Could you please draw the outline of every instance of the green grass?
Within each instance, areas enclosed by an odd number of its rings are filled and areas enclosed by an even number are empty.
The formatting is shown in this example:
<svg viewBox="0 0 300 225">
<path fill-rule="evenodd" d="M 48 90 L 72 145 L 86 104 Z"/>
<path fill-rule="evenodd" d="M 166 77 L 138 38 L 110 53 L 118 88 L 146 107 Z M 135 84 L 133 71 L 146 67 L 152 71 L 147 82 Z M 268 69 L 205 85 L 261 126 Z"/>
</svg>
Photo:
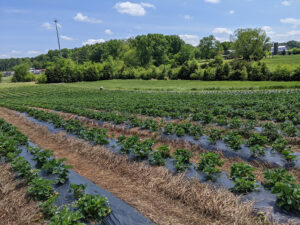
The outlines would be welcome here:
<svg viewBox="0 0 300 225">
<path fill-rule="evenodd" d="M 296 55 L 292 55 L 280 56 L 273 56 L 272 58 L 268 58 L 261 60 L 266 63 L 271 70 L 277 69 L 275 68 L 280 65 L 285 66 L 286 66 L 292 70 L 293 70 L 299 66 L 300 66 L 300 54 Z"/>
<path fill-rule="evenodd" d="M 275 89 L 296 88 L 300 88 L 300 81 L 292 82 L 285 82 L 263 81 L 259 82 L 243 81 L 192 81 L 170 80 L 167 81 L 163 80 L 105 80 L 107 81 L 87 82 L 79 82 L 77 83 L 63 84 L 68 87 L 73 87 L 93 89 L 99 89 L 101 85 L 107 90 L 140 90 L 163 91 L 190 91 L 213 90 L 240 90 L 247 89 L 245 90 L 258 89 Z"/>
<path fill-rule="evenodd" d="M 24 82 L 16 83 L 12 83 L 11 80 L 12 77 L 4 77 L 3 76 L 2 81 L 0 84 L 0 89 L 13 87 L 26 86 L 31 86 L 36 84 L 33 82 Z"/>
</svg>

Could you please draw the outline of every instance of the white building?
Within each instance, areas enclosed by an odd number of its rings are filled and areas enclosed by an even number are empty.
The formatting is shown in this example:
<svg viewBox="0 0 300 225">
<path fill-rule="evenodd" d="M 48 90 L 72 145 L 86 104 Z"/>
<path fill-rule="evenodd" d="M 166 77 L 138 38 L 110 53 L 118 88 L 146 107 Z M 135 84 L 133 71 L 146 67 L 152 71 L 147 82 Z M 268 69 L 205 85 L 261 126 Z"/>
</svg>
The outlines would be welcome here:
<svg viewBox="0 0 300 225">
<path fill-rule="evenodd" d="M 278 46 L 278 54 L 283 53 L 281 52 L 286 51 L 287 53 L 287 47 L 285 46 Z M 272 47 L 271 49 L 272 55 L 274 52 L 274 47 Z"/>
</svg>

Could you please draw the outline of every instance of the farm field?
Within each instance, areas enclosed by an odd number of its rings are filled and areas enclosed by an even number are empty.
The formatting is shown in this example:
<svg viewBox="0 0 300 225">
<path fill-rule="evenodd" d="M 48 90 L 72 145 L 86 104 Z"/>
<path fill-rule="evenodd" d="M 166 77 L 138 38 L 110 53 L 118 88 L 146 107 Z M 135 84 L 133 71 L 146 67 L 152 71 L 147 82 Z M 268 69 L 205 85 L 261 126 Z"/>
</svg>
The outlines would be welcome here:
<svg viewBox="0 0 300 225">
<path fill-rule="evenodd" d="M 270 58 L 266 58 L 262 60 L 262 61 L 266 63 L 268 67 L 272 70 L 276 69 L 277 66 L 285 66 L 289 68 L 291 70 L 296 69 L 299 65 L 300 59 L 300 55 L 290 55 L 282 56 L 278 55 L 280 56 L 274 56 Z"/>
<path fill-rule="evenodd" d="M 113 196 L 136 209 L 141 220 L 161 224 L 200 224 L 213 224 L 217 223 L 234 224 L 262 224 L 270 219 L 266 216 L 257 218 L 251 211 L 258 210 L 267 213 L 272 205 L 271 216 L 277 221 L 300 221 L 298 214 L 299 210 L 300 154 L 299 144 L 300 106 L 300 92 L 296 90 L 292 91 L 247 91 L 196 93 L 176 92 L 148 92 L 124 90 L 98 90 L 100 82 L 57 85 L 37 85 L 30 87 L 3 88 L 0 92 L 0 118 L 13 125 L 41 150 L 22 150 L 21 155 L 27 154 L 40 155 L 43 149 L 53 151 L 46 151 L 43 163 L 50 161 L 53 155 L 58 160 L 64 158 L 67 165 L 71 166 L 74 171 L 109 192 L 108 196 Z M 103 215 L 98 221 L 118 215 L 122 217 L 112 204 L 109 210 L 106 203 L 101 204 L 109 213 Z M 19 152 L 7 153 L 1 144 L 0 153 L 13 167 L 16 162 L 11 160 Z M 59 175 L 56 181 L 64 183 L 69 179 L 66 173 L 71 167 L 64 166 L 64 160 L 57 164 L 65 168 L 63 175 Z M 81 212 L 81 221 L 90 220 Z M 0 133 L 5 138 L 6 124 Z M 210 187 L 220 187 L 215 190 Z"/>
</svg>

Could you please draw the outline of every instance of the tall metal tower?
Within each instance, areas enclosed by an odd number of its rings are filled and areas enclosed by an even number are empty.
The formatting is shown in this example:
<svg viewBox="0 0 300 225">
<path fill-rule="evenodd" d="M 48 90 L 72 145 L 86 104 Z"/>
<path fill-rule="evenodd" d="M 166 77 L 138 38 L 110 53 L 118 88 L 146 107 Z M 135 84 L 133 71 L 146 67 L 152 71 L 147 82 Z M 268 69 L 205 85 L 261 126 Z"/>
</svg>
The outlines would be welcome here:
<svg viewBox="0 0 300 225">
<path fill-rule="evenodd" d="M 58 31 L 58 27 L 57 26 L 58 20 L 56 19 L 55 18 L 54 22 L 56 26 L 56 30 L 58 42 L 59 50 L 61 58 L 62 56 L 60 44 L 60 41 Z"/>
</svg>

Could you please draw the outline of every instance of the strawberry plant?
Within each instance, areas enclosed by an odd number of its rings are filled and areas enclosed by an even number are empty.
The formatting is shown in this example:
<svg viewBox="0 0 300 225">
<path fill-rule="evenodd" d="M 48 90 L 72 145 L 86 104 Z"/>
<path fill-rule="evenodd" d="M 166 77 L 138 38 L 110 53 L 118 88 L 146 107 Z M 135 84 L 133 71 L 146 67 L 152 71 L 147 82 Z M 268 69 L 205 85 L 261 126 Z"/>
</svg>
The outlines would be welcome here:
<svg viewBox="0 0 300 225">
<path fill-rule="evenodd" d="M 192 152 L 189 151 L 184 149 L 178 149 L 174 152 L 174 156 L 176 160 L 175 168 L 176 168 L 178 172 L 184 171 L 186 168 L 190 166 L 190 159 L 193 155 Z"/>
<path fill-rule="evenodd" d="M 167 145 L 163 145 L 159 147 L 158 146 L 157 151 L 160 152 L 161 156 L 164 158 L 169 158 L 170 156 L 170 150 Z"/>
<path fill-rule="evenodd" d="M 85 185 L 81 184 L 77 185 L 78 184 L 70 184 L 71 190 L 70 188 L 69 192 L 73 191 L 75 199 L 79 199 L 84 196 L 85 192 L 85 190 L 87 186 L 85 183 Z"/>
<path fill-rule="evenodd" d="M 283 208 L 288 211 L 291 211 L 300 212 L 300 187 L 298 184 L 294 184 L 288 183 L 277 182 L 273 188 L 272 189 L 272 193 L 276 193 L 277 195 L 276 197 L 278 206 Z"/>
<path fill-rule="evenodd" d="M 69 169 L 72 169 L 72 166 L 65 165 L 61 165 L 61 166 L 54 168 L 53 173 L 54 174 L 58 175 L 58 177 L 56 179 L 56 183 L 59 184 L 64 184 L 68 179 Z"/>
<path fill-rule="evenodd" d="M 229 132 L 225 135 L 224 140 L 228 145 L 231 148 L 236 151 L 240 149 L 242 143 L 242 139 L 241 135 L 240 135 L 235 132 Z"/>
<path fill-rule="evenodd" d="M 218 115 L 216 119 L 217 124 L 220 126 L 226 126 L 228 123 L 227 117 L 224 115 Z"/>
<path fill-rule="evenodd" d="M 257 145 L 255 145 L 251 147 L 250 150 L 253 156 L 256 158 L 260 155 L 264 156 L 266 152 L 265 149 L 265 147 L 263 146 Z"/>
<path fill-rule="evenodd" d="M 285 134 L 289 137 L 295 137 L 297 135 L 298 129 L 293 125 L 294 124 L 290 122 L 286 122 L 281 124 L 281 128 L 284 133 Z"/>
<path fill-rule="evenodd" d="M 273 188 L 277 182 L 285 183 L 289 183 L 291 184 L 296 182 L 296 181 L 295 177 L 290 174 L 289 173 L 286 169 L 282 168 L 277 168 L 279 169 L 271 169 L 264 171 L 264 176 L 265 180 L 264 182 L 264 186 L 269 189 Z"/>
<path fill-rule="evenodd" d="M 58 210 L 50 219 L 49 225 L 86 225 L 83 223 L 79 222 L 82 218 L 83 220 L 83 215 L 79 212 L 73 212 L 68 209 L 68 207 L 64 207 L 62 210 Z"/>
<path fill-rule="evenodd" d="M 251 192 L 257 187 L 255 184 L 255 178 L 253 173 L 252 172 L 256 169 L 245 163 L 236 163 L 238 164 L 233 164 L 231 168 L 231 177 L 233 180 L 235 185 L 232 189 L 233 192 L 242 193 L 246 193 Z"/>
<path fill-rule="evenodd" d="M 275 141 L 280 135 L 279 135 L 277 126 L 273 123 L 271 122 L 267 122 L 262 125 L 263 129 L 262 135 L 267 137 L 269 142 Z"/>
<path fill-rule="evenodd" d="M 213 144 L 215 144 L 217 141 L 222 139 L 222 135 L 223 131 L 222 130 L 214 129 L 210 129 L 209 132 L 208 137 L 209 135 L 209 141 Z"/>
<path fill-rule="evenodd" d="M 220 169 L 216 168 L 216 166 L 221 166 L 225 163 L 220 159 L 220 157 L 218 154 L 214 153 L 203 153 L 199 156 L 202 157 L 197 167 L 197 169 L 201 170 L 203 172 L 207 175 L 207 179 L 211 180 L 213 178 L 212 175 L 216 173 L 220 172 Z"/>
<path fill-rule="evenodd" d="M 35 201 L 44 201 L 48 199 L 52 196 L 54 192 L 52 186 L 50 186 L 54 183 L 52 181 L 41 178 L 35 178 L 29 182 L 28 193 L 33 197 Z"/>
<path fill-rule="evenodd" d="M 250 146 L 261 145 L 261 146 L 265 145 L 268 141 L 266 136 L 262 136 L 262 135 L 255 133 L 254 134 L 253 133 L 247 141 L 247 145 Z"/>
<path fill-rule="evenodd" d="M 132 153 L 134 153 L 135 157 L 139 159 L 147 159 L 152 151 L 152 146 L 153 146 L 155 142 L 149 139 L 142 142 L 139 141 L 134 147 Z"/>
<path fill-rule="evenodd" d="M 109 206 L 107 206 L 108 202 L 107 198 L 105 197 L 101 197 L 98 195 L 94 195 L 86 194 L 83 196 L 77 201 L 76 206 L 81 214 L 83 215 L 86 220 L 99 222 L 100 224 L 104 217 L 106 217 L 109 213 L 110 215 L 111 210 Z"/>
<path fill-rule="evenodd" d="M 165 160 L 161 152 L 157 151 L 155 151 L 154 153 L 153 151 L 151 158 L 150 156 L 149 161 L 150 165 L 160 166 L 164 166 L 165 164 Z"/>
<path fill-rule="evenodd" d="M 60 167 L 66 160 L 65 158 L 57 160 L 58 159 L 52 158 L 54 159 L 51 159 L 45 162 L 42 167 L 43 170 L 48 173 L 53 173 L 53 172 L 56 167 Z"/>
<path fill-rule="evenodd" d="M 176 129 L 176 126 L 175 125 L 171 123 L 167 123 L 164 127 L 163 132 L 164 134 L 169 135 L 174 134 Z"/>
<path fill-rule="evenodd" d="M 236 117 L 232 119 L 230 123 L 230 127 L 234 129 L 239 129 L 242 125 L 242 123 L 240 119 Z"/>
<path fill-rule="evenodd" d="M 33 159 L 37 162 L 37 165 L 35 165 L 39 168 L 42 167 L 44 163 L 46 163 L 49 158 L 53 155 L 53 151 L 47 150 L 44 151 L 40 149 L 36 148 L 31 148 L 30 152 L 34 155 Z"/>
<path fill-rule="evenodd" d="M 55 202 L 56 202 L 59 196 L 60 195 L 55 193 L 49 198 L 46 201 L 39 203 L 39 207 L 40 206 L 42 210 L 41 210 L 45 218 L 48 219 L 55 215 L 55 213 L 59 210 L 57 206 L 55 206 Z"/>
</svg>

